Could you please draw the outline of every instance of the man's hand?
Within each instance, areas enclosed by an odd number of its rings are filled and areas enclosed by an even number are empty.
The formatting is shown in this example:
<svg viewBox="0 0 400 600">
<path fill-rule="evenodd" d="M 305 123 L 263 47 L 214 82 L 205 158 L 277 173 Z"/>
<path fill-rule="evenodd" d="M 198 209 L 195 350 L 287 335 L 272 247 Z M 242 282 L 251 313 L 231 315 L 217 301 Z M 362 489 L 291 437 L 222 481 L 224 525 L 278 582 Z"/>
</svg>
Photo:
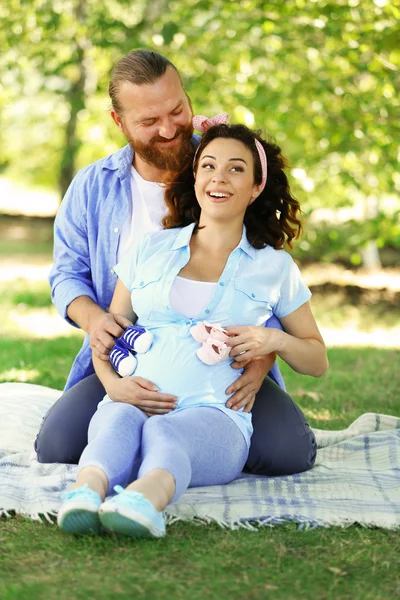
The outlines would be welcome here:
<svg viewBox="0 0 400 600">
<path fill-rule="evenodd" d="M 103 312 L 90 322 L 88 333 L 90 337 L 90 346 L 96 356 L 103 360 L 108 361 L 108 355 L 115 343 L 115 339 L 121 336 L 126 328 L 133 324 L 130 320 L 121 315 Z"/>
<path fill-rule="evenodd" d="M 260 388 L 265 377 L 272 367 L 275 361 L 276 355 L 273 353 L 269 355 L 252 359 L 245 363 L 244 372 L 226 391 L 227 394 L 233 394 L 226 404 L 227 407 L 237 410 L 245 406 L 244 412 L 250 413 L 253 407 L 256 395 Z M 244 362 L 234 362 L 231 366 L 235 368 L 243 368 Z"/>
<path fill-rule="evenodd" d="M 159 393 L 156 386 L 149 381 L 141 377 L 131 376 L 114 380 L 106 390 L 110 398 L 114 401 L 127 403 L 138 407 L 149 417 L 155 415 L 166 414 L 172 412 L 176 407 L 177 397 L 172 395 Z"/>
</svg>

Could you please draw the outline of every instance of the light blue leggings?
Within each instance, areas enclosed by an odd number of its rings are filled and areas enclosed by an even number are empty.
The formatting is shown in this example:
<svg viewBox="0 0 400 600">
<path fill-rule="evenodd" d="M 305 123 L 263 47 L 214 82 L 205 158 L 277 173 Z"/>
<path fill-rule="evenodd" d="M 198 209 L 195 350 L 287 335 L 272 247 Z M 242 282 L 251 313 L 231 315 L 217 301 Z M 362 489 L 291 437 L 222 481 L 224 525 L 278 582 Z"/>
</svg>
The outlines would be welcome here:
<svg viewBox="0 0 400 600">
<path fill-rule="evenodd" d="M 109 484 L 108 493 L 111 493 L 115 485 L 125 486 L 154 469 L 159 468 L 167 470 L 175 478 L 176 488 L 174 496 L 171 502 L 175 502 L 189 487 L 226 484 L 238 477 L 247 461 L 248 449 L 242 433 L 236 424 L 223 412 L 211 407 L 191 408 L 149 418 L 137 407 L 122 403 L 113 402 L 102 406 L 98 409 L 91 420 L 88 432 L 88 443 L 80 458 L 78 470 L 88 466 L 97 466 L 106 473 Z"/>
</svg>

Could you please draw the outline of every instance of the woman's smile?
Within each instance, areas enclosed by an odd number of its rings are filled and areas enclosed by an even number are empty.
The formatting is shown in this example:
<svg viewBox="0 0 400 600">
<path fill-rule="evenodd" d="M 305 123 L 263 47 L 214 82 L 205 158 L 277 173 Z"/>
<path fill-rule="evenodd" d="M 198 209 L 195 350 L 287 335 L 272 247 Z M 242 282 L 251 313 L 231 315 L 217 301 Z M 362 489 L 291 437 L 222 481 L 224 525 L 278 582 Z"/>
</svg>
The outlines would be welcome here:
<svg viewBox="0 0 400 600">
<path fill-rule="evenodd" d="M 207 195 L 213 203 L 221 203 L 225 202 L 229 200 L 233 194 L 229 192 L 221 191 L 215 191 L 210 190 L 206 191 Z"/>
</svg>

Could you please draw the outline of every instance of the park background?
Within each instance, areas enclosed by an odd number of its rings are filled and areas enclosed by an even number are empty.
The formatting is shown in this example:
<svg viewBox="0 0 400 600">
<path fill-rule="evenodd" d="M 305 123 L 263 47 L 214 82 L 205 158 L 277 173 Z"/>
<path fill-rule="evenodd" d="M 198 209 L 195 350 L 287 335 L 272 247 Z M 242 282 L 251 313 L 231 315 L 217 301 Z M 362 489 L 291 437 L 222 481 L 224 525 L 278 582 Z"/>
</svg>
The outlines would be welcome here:
<svg viewBox="0 0 400 600">
<path fill-rule="evenodd" d="M 83 335 L 63 322 L 51 305 L 47 277 L 52 258 L 52 223 L 63 194 L 77 169 L 120 148 L 125 142 L 109 117 L 108 79 L 113 64 L 133 48 L 152 48 L 167 56 L 180 71 L 195 112 L 210 115 L 226 111 L 236 120 L 275 138 L 289 160 L 288 177 L 304 212 L 305 233 L 293 252 L 313 293 L 313 308 L 326 340 L 331 367 L 320 381 L 297 375 L 282 365 L 287 386 L 313 426 L 329 429 L 343 428 L 365 411 L 399 414 L 400 280 L 400 51 L 399 0 L 288 0 L 281 2 L 210 0 L 6 0 L 0 7 L 0 284 L 1 304 L 0 347 L 2 359 L 0 380 L 35 383 L 61 389 Z M 299 533 L 290 526 L 255 533 L 176 525 L 167 540 L 142 548 L 138 558 L 129 541 L 67 540 L 50 526 L 17 519 L 0 520 L 0 598 L 131 597 L 132 593 L 141 598 L 311 598 L 391 598 L 400 596 L 400 543 L 394 532 L 361 530 L 357 528 Z"/>
</svg>

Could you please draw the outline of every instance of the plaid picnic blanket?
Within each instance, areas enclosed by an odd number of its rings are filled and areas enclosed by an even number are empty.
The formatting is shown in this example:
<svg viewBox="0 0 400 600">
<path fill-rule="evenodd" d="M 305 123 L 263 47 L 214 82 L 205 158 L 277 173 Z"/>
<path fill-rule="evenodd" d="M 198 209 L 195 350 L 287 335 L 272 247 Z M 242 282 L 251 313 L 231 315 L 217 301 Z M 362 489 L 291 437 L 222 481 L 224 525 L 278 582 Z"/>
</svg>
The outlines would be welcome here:
<svg viewBox="0 0 400 600">
<path fill-rule="evenodd" d="M 254 529 L 261 525 L 274 525 L 290 521 L 298 523 L 303 527 L 336 525 L 344 527 L 355 523 L 392 529 L 400 528 L 400 419 L 392 416 L 368 413 L 361 416 L 346 429 L 341 431 L 315 430 L 319 449 L 315 466 L 308 472 L 296 475 L 279 477 L 265 477 L 245 474 L 228 485 L 189 489 L 178 502 L 169 506 L 166 511 L 169 524 L 178 521 L 216 522 L 231 529 L 242 527 Z M 43 416 L 59 395 L 59 391 L 30 384 L 6 383 L 0 385 L 0 515 L 10 516 L 11 511 L 33 519 L 48 518 L 55 515 L 60 505 L 59 495 L 75 480 L 76 465 L 38 463 L 32 447 Z"/>
</svg>

